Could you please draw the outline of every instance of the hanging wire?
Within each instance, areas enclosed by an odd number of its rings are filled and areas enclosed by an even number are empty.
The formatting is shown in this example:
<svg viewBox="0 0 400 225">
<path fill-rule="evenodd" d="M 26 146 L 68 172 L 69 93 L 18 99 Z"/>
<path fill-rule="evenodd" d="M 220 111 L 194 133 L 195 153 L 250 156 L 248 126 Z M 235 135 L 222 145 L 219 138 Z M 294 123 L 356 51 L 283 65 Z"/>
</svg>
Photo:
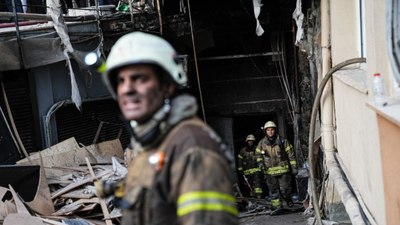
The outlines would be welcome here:
<svg viewBox="0 0 400 225">
<path fill-rule="evenodd" d="M 200 80 L 198 68 L 198 64 L 196 51 L 194 35 L 193 28 L 193 24 L 192 20 L 191 11 L 190 0 L 187 0 L 188 5 L 188 9 L 190 22 L 191 35 L 192 39 L 193 52 L 195 65 L 197 80 L 198 87 L 199 91 L 201 107 L 203 116 L 203 120 L 206 124 L 206 118 L 204 106 L 202 94 L 202 92 Z"/>
<path fill-rule="evenodd" d="M 294 121 L 293 108 L 291 97 L 286 83 L 284 78 L 283 71 L 285 69 L 281 68 L 286 66 L 284 64 L 282 67 L 281 62 L 282 58 L 277 59 L 279 60 L 274 61 L 276 71 L 279 77 L 279 81 L 282 89 L 285 93 L 288 100 L 286 102 L 287 107 L 290 113 L 289 114 L 292 120 L 293 121 Z M 281 53 L 278 55 L 282 55 L 284 54 L 280 48 L 278 43 L 279 35 L 279 33 L 276 38 L 276 39 L 271 40 L 271 47 L 272 51 L 276 51 Z M 274 45 L 275 43 L 275 47 Z"/>
<path fill-rule="evenodd" d="M 278 64 L 279 64 L 284 86 L 288 96 L 289 102 L 292 108 L 293 111 L 294 109 L 294 104 L 291 95 L 289 87 L 289 83 L 287 74 L 286 65 L 285 55 L 286 51 L 284 46 L 284 40 L 281 36 L 281 33 L 279 33 L 278 36 L 277 44 L 278 48 L 282 54 L 280 54 L 280 60 L 278 60 Z"/>
</svg>

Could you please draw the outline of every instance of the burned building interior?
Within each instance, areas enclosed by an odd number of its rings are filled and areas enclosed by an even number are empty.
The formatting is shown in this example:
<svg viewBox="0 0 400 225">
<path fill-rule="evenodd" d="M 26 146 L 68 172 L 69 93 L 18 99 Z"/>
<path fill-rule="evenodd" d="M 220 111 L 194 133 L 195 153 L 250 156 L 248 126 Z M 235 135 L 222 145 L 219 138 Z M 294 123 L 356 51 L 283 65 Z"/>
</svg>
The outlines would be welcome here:
<svg viewBox="0 0 400 225">
<path fill-rule="evenodd" d="M 0 12 L 0 74 L 1 84 L 0 103 L 2 114 L 0 130 L 2 138 L 0 142 L 0 165 L 12 164 L 24 157 L 21 144 L 29 154 L 74 137 L 81 147 L 119 138 L 124 149 L 129 144 L 129 135 L 116 104 L 108 93 L 101 81 L 101 75 L 95 69 L 86 67 L 82 63 L 84 54 L 95 51 L 100 52 L 103 58 L 107 56 L 113 43 L 124 34 L 137 30 L 158 34 L 170 41 L 184 60 L 189 79 L 188 91 L 196 96 L 199 104 L 199 117 L 216 130 L 235 155 L 244 144 L 246 135 L 254 134 L 259 141 L 264 135 L 261 127 L 269 120 L 276 121 L 280 135 L 285 137 L 293 144 L 299 165 L 306 161 L 309 110 L 311 106 L 313 80 L 309 77 L 307 55 L 295 45 L 297 27 L 292 15 L 296 7 L 296 1 L 287 0 L 273 1 L 263 1 L 257 20 L 255 14 L 255 1 L 236 0 L 232 1 L 194 1 L 175 0 L 171 1 L 142 1 L 132 14 L 122 7 L 128 3 L 116 0 L 113 5 L 106 5 L 78 8 L 64 9 L 64 19 L 68 29 L 68 36 L 74 50 L 70 68 L 63 52 L 63 39 L 52 25 L 46 24 L 53 19 L 46 12 L 46 3 L 37 1 L 29 13 Z M 74 85 L 78 90 L 78 94 L 82 102 L 79 109 L 71 97 Z M 303 1 L 304 15 L 309 16 L 305 9 L 310 8 L 311 1 Z M 10 135 L 17 131 L 22 143 Z M 75 82 L 71 81 L 71 70 L 73 71 Z M 17 14 L 19 23 L 14 22 Z M 162 10 L 157 10 L 157 2 Z"/>
</svg>

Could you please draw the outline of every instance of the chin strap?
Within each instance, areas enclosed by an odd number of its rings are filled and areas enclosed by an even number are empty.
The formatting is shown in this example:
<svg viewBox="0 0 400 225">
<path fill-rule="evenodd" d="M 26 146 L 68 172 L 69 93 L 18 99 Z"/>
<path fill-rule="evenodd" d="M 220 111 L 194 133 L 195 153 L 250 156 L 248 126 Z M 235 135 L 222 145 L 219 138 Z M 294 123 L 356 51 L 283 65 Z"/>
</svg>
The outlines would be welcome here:
<svg viewBox="0 0 400 225">
<path fill-rule="evenodd" d="M 159 111 L 157 111 L 154 115 L 149 121 L 144 124 L 139 124 L 135 121 L 130 121 L 130 126 L 132 129 L 133 142 L 140 145 L 137 146 L 138 152 L 146 148 L 157 145 L 169 131 L 173 127 L 181 121 L 187 118 L 192 117 L 196 115 L 197 109 L 196 99 L 192 96 L 185 94 L 181 95 L 177 96 L 170 101 L 170 99 L 165 99 L 164 104 Z"/>
<path fill-rule="evenodd" d="M 135 141 L 139 142 L 142 146 L 146 146 L 152 143 L 157 136 L 159 136 L 162 124 L 166 119 L 167 118 L 171 108 L 170 101 L 169 99 L 165 99 L 163 107 L 153 116 L 154 117 L 144 124 L 140 124 L 140 125 L 135 121 L 134 120 L 130 121 L 130 125 L 132 129 L 133 136 L 135 140 Z"/>
</svg>

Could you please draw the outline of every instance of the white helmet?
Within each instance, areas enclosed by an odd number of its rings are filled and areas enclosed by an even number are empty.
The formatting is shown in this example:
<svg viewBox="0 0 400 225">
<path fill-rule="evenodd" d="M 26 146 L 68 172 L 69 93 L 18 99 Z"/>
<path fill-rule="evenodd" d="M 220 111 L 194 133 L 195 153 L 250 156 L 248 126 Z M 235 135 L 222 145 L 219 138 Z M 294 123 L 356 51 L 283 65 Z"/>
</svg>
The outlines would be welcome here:
<svg viewBox="0 0 400 225">
<path fill-rule="evenodd" d="M 263 128 L 264 130 L 268 128 L 276 128 L 277 127 L 275 123 L 273 121 L 269 121 L 267 122 L 266 122 Z"/>
<path fill-rule="evenodd" d="M 246 137 L 246 142 L 249 141 L 256 141 L 256 139 L 254 135 L 250 134 Z"/>
<path fill-rule="evenodd" d="M 173 47 L 164 39 L 155 35 L 141 32 L 132 32 L 121 37 L 112 48 L 106 62 L 106 69 L 103 75 L 103 80 L 114 98 L 116 97 L 116 80 L 114 77 L 116 70 L 124 66 L 138 64 L 151 64 L 156 65 L 164 69 L 176 84 L 181 86 L 185 86 L 187 82 L 187 78 L 182 65 L 177 59 L 177 54 Z"/>
</svg>

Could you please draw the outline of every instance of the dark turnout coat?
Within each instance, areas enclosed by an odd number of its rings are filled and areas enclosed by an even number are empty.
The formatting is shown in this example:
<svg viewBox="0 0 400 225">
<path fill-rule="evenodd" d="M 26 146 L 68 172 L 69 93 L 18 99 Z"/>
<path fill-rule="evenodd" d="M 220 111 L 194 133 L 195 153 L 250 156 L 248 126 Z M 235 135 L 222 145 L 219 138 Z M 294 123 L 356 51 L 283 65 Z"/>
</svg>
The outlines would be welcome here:
<svg viewBox="0 0 400 225">
<path fill-rule="evenodd" d="M 219 138 L 209 127 L 204 125 L 196 116 L 179 122 L 175 127 L 170 130 L 157 147 L 149 148 L 139 152 L 129 164 L 126 182 L 126 190 L 124 200 L 133 206 L 129 209 L 124 210 L 122 225 L 173 225 L 178 224 L 187 225 L 216 224 L 233 225 L 238 224 L 235 200 L 232 194 L 232 171 L 220 148 Z"/>
</svg>

